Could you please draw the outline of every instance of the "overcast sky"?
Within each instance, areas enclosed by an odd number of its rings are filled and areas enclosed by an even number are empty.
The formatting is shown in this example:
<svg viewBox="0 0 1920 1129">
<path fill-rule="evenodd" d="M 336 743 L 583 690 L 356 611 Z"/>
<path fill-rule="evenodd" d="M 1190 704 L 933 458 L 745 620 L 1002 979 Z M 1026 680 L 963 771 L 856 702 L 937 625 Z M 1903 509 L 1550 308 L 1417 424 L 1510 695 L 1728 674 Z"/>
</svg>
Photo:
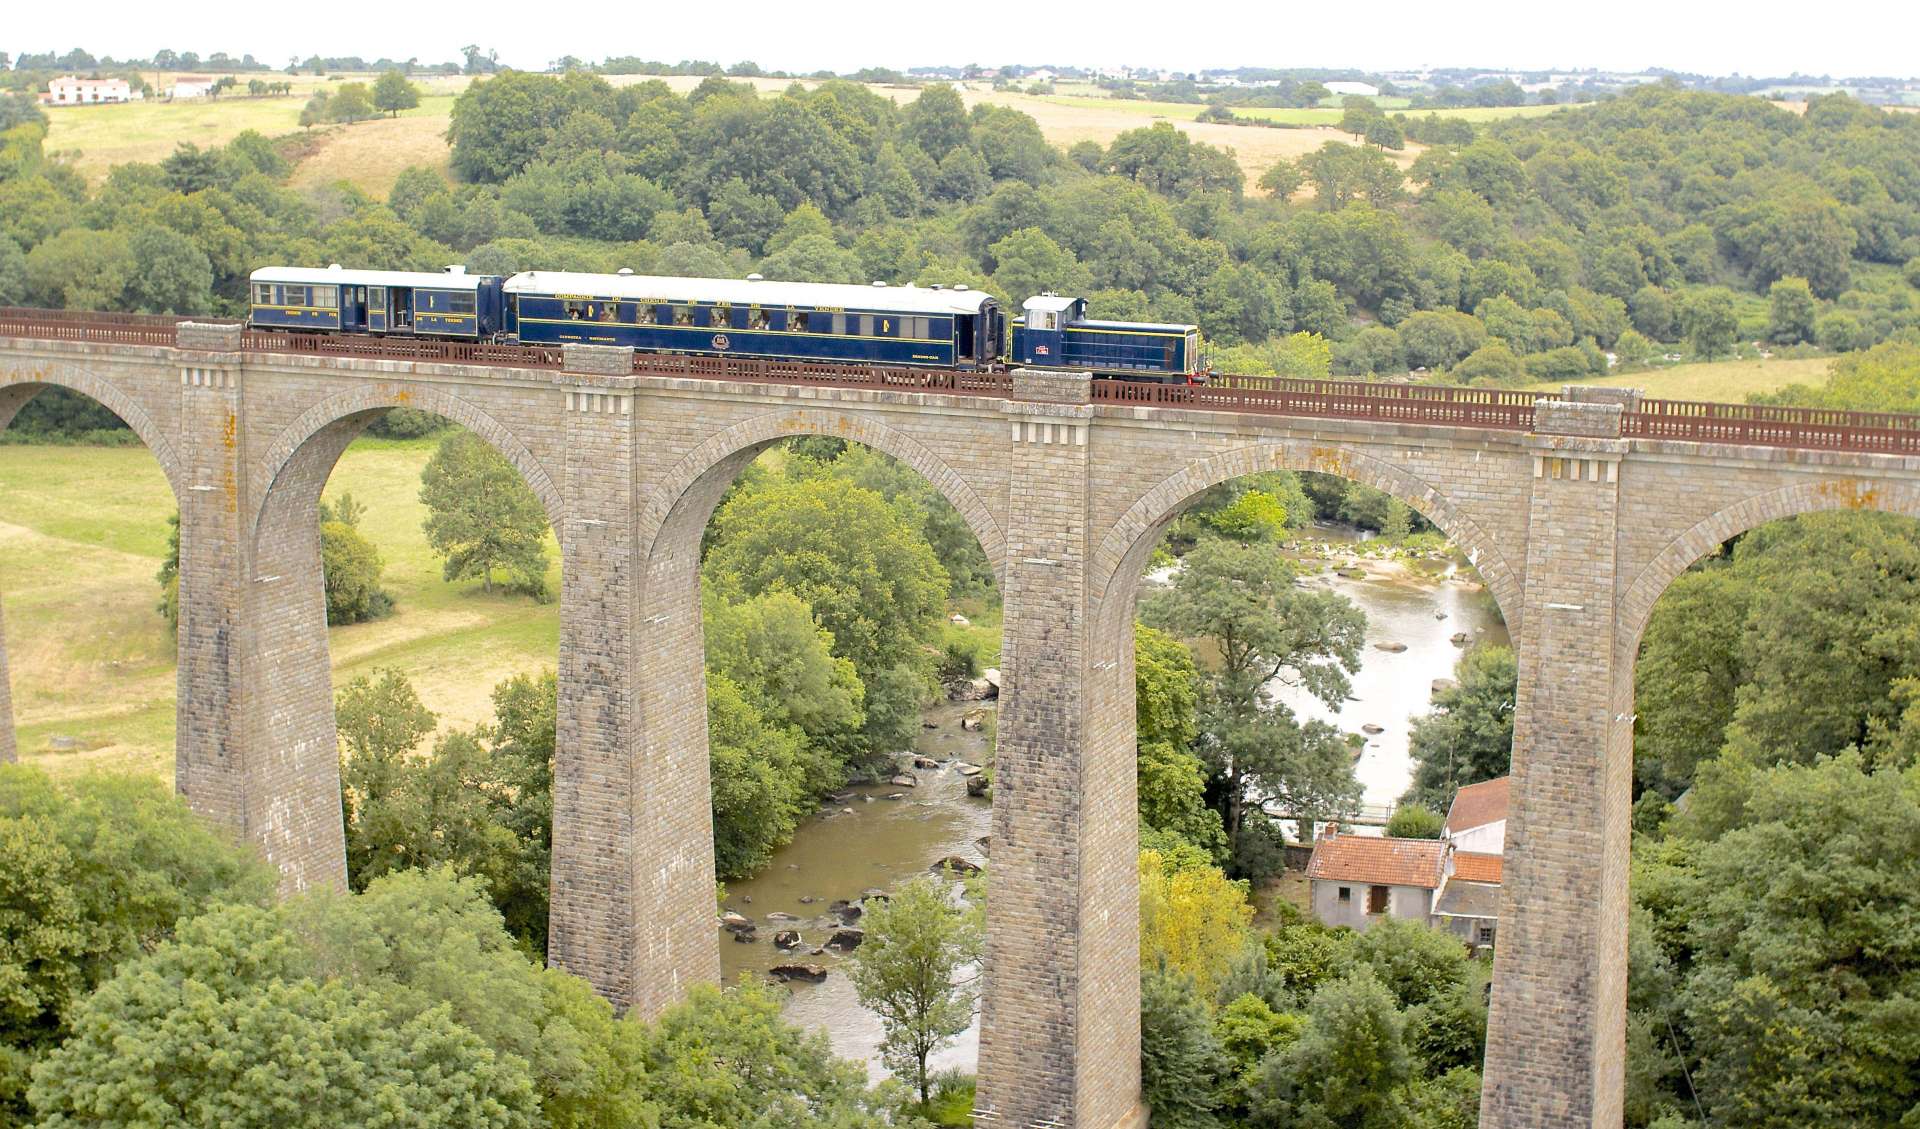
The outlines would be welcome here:
<svg viewBox="0 0 1920 1129">
<path fill-rule="evenodd" d="M 767 68 L 794 71 L 969 63 L 1131 64 L 1185 70 L 1246 65 L 1395 69 L 1435 66 L 1637 69 L 1651 66 L 1713 74 L 1910 75 L 1920 71 L 1912 49 L 1920 36 L 1920 2 L 1899 0 L 1825 6 L 1753 0 L 1734 6 L 1706 0 L 1610 0 L 1600 5 L 1511 0 L 1283 4 L 1268 0 L 1093 0 L 1026 4 L 897 0 L 718 0 L 560 0 L 556 3 L 241 3 L 236 0 L 95 0 L 70 4 L 6 0 L 0 47 L 11 54 L 81 46 L 96 54 L 144 58 L 158 48 L 253 55 L 280 67 L 294 54 L 451 60 L 468 41 L 497 49 L 504 64 L 538 70 L 557 57 L 752 60 Z"/>
</svg>

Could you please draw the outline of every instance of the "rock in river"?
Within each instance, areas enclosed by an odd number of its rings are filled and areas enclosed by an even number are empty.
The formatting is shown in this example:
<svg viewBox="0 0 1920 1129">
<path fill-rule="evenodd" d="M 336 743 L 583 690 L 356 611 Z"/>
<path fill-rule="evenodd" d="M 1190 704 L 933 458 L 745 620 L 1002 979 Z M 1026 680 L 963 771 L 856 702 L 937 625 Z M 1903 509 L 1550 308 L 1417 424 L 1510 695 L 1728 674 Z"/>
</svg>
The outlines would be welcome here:
<svg viewBox="0 0 1920 1129">
<path fill-rule="evenodd" d="M 902 772 L 891 778 L 890 784 L 897 787 L 916 787 L 918 783 L 917 775 L 909 772 Z"/>
<path fill-rule="evenodd" d="M 950 870 L 955 874 L 963 876 L 979 873 L 981 869 L 979 865 L 957 855 L 950 855 L 932 864 L 930 868 L 931 872 L 937 874 Z"/>
<path fill-rule="evenodd" d="M 843 953 L 850 952 L 864 942 L 864 930 L 857 928 L 848 927 L 836 930 L 824 944 L 825 948 Z"/>
<path fill-rule="evenodd" d="M 803 941 L 800 934 L 793 930 L 783 930 L 775 934 L 773 941 L 775 947 L 784 951 L 788 951 L 802 947 Z"/>
<path fill-rule="evenodd" d="M 1362 732 L 1369 735 L 1377 735 L 1385 731 L 1382 726 L 1372 723 L 1366 723 L 1361 726 Z"/>
<path fill-rule="evenodd" d="M 1379 642 L 1374 644 L 1375 649 L 1389 653 L 1401 653 L 1409 649 L 1406 644 L 1398 642 Z"/>
<path fill-rule="evenodd" d="M 788 982 L 797 981 L 812 983 L 823 983 L 827 977 L 829 971 L 820 965 L 805 963 L 775 965 L 769 969 L 769 975 L 775 979 Z"/>
</svg>

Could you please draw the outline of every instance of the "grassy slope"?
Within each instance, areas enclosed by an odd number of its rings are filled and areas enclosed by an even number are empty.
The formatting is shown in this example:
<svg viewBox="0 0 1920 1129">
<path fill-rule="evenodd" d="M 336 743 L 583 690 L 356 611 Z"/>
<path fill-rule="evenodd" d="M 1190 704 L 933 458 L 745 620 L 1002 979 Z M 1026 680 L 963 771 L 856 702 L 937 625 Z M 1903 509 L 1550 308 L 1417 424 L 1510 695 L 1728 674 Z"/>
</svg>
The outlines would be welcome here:
<svg viewBox="0 0 1920 1129">
<path fill-rule="evenodd" d="M 174 732 L 174 644 L 154 606 L 172 499 L 156 464 L 144 450 L 0 446 L 0 578 L 21 757 L 57 770 L 116 768 L 170 775 Z M 490 716 L 489 691 L 501 678 L 554 666 L 558 636 L 558 608 L 515 597 L 482 595 L 472 584 L 446 584 L 419 528 L 425 510 L 417 501 L 418 475 L 434 442 L 361 440 L 344 455 L 329 484 L 329 497 L 348 490 L 368 508 L 361 525 L 387 561 L 384 583 L 400 601 L 397 613 L 386 620 L 330 630 L 336 684 L 379 666 L 405 670 L 445 726 L 469 726 Z M 49 748 L 57 737 L 78 747 Z M 549 580 L 558 587 L 558 553 Z"/>
<path fill-rule="evenodd" d="M 1743 401 L 1752 394 L 1776 391 L 1792 383 L 1820 385 L 1826 383 L 1832 359 L 1828 357 L 1806 357 L 1689 363 L 1581 381 L 1585 383 L 1638 388 L 1655 398 L 1686 400 Z M 1558 382 L 1529 386 L 1546 391 L 1559 388 Z"/>
</svg>

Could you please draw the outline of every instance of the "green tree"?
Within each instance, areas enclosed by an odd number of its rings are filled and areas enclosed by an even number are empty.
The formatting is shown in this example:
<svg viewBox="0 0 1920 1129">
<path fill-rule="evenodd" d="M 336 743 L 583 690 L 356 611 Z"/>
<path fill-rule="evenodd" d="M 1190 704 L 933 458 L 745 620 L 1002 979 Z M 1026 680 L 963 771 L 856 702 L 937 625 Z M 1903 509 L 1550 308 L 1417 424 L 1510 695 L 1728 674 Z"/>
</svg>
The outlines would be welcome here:
<svg viewBox="0 0 1920 1129">
<path fill-rule="evenodd" d="M 26 257 L 26 289 L 30 300 L 45 307 L 87 310 L 109 310 L 119 308 L 135 267 L 134 257 L 124 238 L 114 233 L 75 227 L 63 230 L 35 246 Z"/>
<path fill-rule="evenodd" d="M 1257 818 L 1260 802 L 1271 802 L 1293 814 L 1332 810 L 1352 799 L 1357 789 L 1343 741 L 1333 728 L 1320 722 L 1298 723 L 1289 708 L 1273 700 L 1267 687 L 1277 679 L 1301 687 L 1331 705 L 1345 700 L 1366 628 L 1363 614 L 1339 594 L 1296 587 L 1294 569 L 1276 544 L 1204 539 L 1187 555 L 1171 589 L 1147 602 L 1146 620 L 1181 637 L 1207 640 L 1218 653 L 1218 667 L 1208 672 L 1199 750 L 1210 771 L 1229 838 L 1237 842 L 1252 810 Z"/>
<path fill-rule="evenodd" d="M 948 84 L 936 84 L 925 87 L 907 107 L 902 118 L 901 133 L 935 162 L 940 162 L 956 149 L 970 146 L 971 130 L 964 105 L 958 93 Z"/>
<path fill-rule="evenodd" d="M 506 572 L 509 588 L 543 600 L 547 597 L 546 517 L 539 501 L 511 463 L 476 435 L 463 431 L 444 439 L 422 472 L 421 500 L 429 511 L 424 527 L 431 548 L 446 561 L 442 573 L 447 581 L 479 577 L 485 590 L 491 593 L 496 572 Z"/>
<path fill-rule="evenodd" d="M 1300 158 L 1298 164 L 1307 181 L 1315 185 L 1317 205 L 1323 210 L 1336 211 L 1356 201 L 1364 200 L 1376 206 L 1386 206 L 1397 202 L 1403 194 L 1405 175 L 1396 164 L 1377 149 L 1328 141 L 1319 149 Z"/>
<path fill-rule="evenodd" d="M 869 908 L 863 920 L 867 938 L 853 953 L 847 969 L 861 1004 L 880 1016 L 884 1032 L 880 1052 L 891 1069 L 909 1078 L 924 1107 L 931 1098 L 926 1059 L 945 1042 L 966 1030 L 972 1021 L 977 994 L 976 973 L 969 971 L 980 959 L 983 934 L 979 911 L 970 903 L 955 904 L 945 883 L 921 875 L 894 889 L 889 898 Z"/>
<path fill-rule="evenodd" d="M 1398 838 L 1440 839 L 1444 828 L 1444 818 L 1439 812 L 1419 804 L 1404 804 L 1396 808 L 1386 827 L 1386 836 Z"/>
<path fill-rule="evenodd" d="M 375 83 L 370 97 L 375 109 L 388 113 L 390 117 L 396 117 L 399 111 L 417 107 L 420 102 L 420 90 L 398 69 L 385 71 Z"/>
<path fill-rule="evenodd" d="M 1205 1003 L 1188 979 L 1162 969 L 1148 967 L 1141 972 L 1141 1095 L 1152 1111 L 1155 1123 L 1182 1129 L 1213 1129 L 1221 1125 L 1219 1089 L 1230 1064 L 1217 1038 Z"/>
<path fill-rule="evenodd" d="M 1509 387 L 1524 383 L 1529 374 L 1521 360 L 1505 342 L 1493 341 L 1479 347 L 1457 363 L 1450 371 L 1452 378 L 1461 383 L 1478 386 Z"/>
<path fill-rule="evenodd" d="M 1721 764 L 1696 789 L 1704 803 L 1678 820 L 1679 836 L 1653 865 L 1635 874 L 1636 897 L 1650 907 L 1673 968 L 1685 971 L 1674 1005 L 1684 1021 L 1691 1077 L 1711 1122 L 1769 1128 L 1809 1124 L 1899 1124 L 1920 1096 L 1920 1038 L 1907 1018 L 1920 1003 L 1914 986 L 1920 963 L 1920 933 L 1903 907 L 1920 873 L 1920 776 L 1911 768 L 1867 771 L 1860 757 L 1849 753 L 1809 766 L 1784 766 L 1762 771 L 1743 764 Z"/>
<path fill-rule="evenodd" d="M 1768 338 L 1776 343 L 1791 344 L 1810 340 L 1813 336 L 1816 308 L 1814 296 L 1807 280 L 1803 278 L 1782 278 L 1773 282 L 1769 290 L 1769 307 Z"/>
<path fill-rule="evenodd" d="M 1723 288 L 1711 288 L 1689 293 L 1684 296 L 1679 308 L 1679 325 L 1690 348 L 1707 360 L 1726 351 L 1733 345 L 1738 329 L 1738 324 L 1733 294 Z"/>
<path fill-rule="evenodd" d="M 273 908 L 225 906 L 182 925 L 177 937 L 125 966 L 89 1000 L 76 1035 L 37 1072 L 31 1100 L 46 1124 L 233 1126 L 313 1126 L 398 1121 L 421 1126 L 585 1126 L 654 1123 L 659 1113 L 645 1100 L 640 1047 L 582 981 L 535 965 L 515 947 L 477 885 L 439 872 L 392 875 L 351 897 L 321 891 Z"/>
<path fill-rule="evenodd" d="M 1396 1129 L 1405 1123 L 1404 1091 L 1414 1075 L 1414 1061 L 1404 1045 L 1405 1022 L 1387 989 L 1364 967 L 1317 990 L 1309 1007 L 1307 1027 L 1295 1042 L 1266 1060 L 1262 1067 L 1254 1108 L 1267 1124 L 1340 1126 L 1344 1129 Z"/>
<path fill-rule="evenodd" d="M 1277 161 L 1262 174 L 1256 185 L 1276 199 L 1284 200 L 1289 198 L 1304 185 L 1306 178 L 1299 166 L 1291 161 L 1283 159 Z"/>
<path fill-rule="evenodd" d="M 362 83 L 345 83 L 335 88 L 327 104 L 328 119 L 337 122 L 351 123 L 369 119 L 375 116 L 376 110 L 372 97 L 366 85 Z"/>
<path fill-rule="evenodd" d="M 1065 249 L 1039 228 L 1021 228 L 991 246 L 990 253 L 996 265 L 995 280 L 1017 301 L 1045 292 L 1076 294 L 1089 287 L 1090 276 L 1071 251 Z"/>
<path fill-rule="evenodd" d="M 1517 685 L 1517 665 L 1512 649 L 1482 644 L 1466 652 L 1455 666 L 1456 684 L 1436 694 L 1430 712 L 1413 720 L 1409 737 L 1409 752 L 1415 763 L 1413 779 L 1403 802 L 1445 812 L 1460 787 L 1508 774 L 1510 764 Z"/>
<path fill-rule="evenodd" d="M 325 89 L 315 90 L 299 114 L 298 123 L 303 129 L 310 128 L 314 125 L 324 123 L 330 120 L 329 101 L 329 94 Z"/>
<path fill-rule="evenodd" d="M 83 775 L 57 785 L 38 769 L 0 764 L 0 878 L 0 982 L 6 985 L 0 1013 L 0 1123 L 24 1124 L 29 1069 L 76 1033 L 88 997 L 120 967 L 172 936 L 178 924 L 220 902 L 263 904 L 272 896 L 275 878 L 268 867 L 194 816 L 169 788 L 132 776 Z"/>
<path fill-rule="evenodd" d="M 766 866 L 774 849 L 789 840 L 807 806 L 805 741 L 799 730 L 772 725 L 736 682 L 717 671 L 708 671 L 706 684 L 716 870 L 721 877 L 742 877 Z"/>
<path fill-rule="evenodd" d="M 941 622 L 950 580 L 926 543 L 910 505 L 889 502 L 879 493 L 830 479 L 773 480 L 757 488 L 738 491 L 722 505 L 712 522 L 713 542 L 705 564 L 705 577 L 727 599 L 744 599 L 777 589 L 789 591 L 806 603 L 834 641 L 834 654 L 851 661 L 867 691 L 868 731 L 873 733 L 881 672 L 895 668 L 918 670 Z"/>
</svg>

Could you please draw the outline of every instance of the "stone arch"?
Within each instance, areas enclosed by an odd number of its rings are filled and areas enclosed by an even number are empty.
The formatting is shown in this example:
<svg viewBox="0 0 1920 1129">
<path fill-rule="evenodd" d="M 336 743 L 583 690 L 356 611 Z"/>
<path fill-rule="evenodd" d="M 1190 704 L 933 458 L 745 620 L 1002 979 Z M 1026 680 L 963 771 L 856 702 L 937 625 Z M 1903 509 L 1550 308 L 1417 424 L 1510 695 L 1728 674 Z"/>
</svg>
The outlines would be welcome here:
<svg viewBox="0 0 1920 1129">
<path fill-rule="evenodd" d="M 109 409 L 125 422 L 158 461 L 176 498 L 183 490 L 182 467 L 172 438 L 139 403 L 111 382 L 84 370 L 65 365 L 56 365 L 23 373 L 16 372 L 0 378 L 0 427 L 5 427 L 41 386 L 60 386 L 85 395 Z"/>
<path fill-rule="evenodd" d="M 265 450 L 252 472 L 252 496 L 258 500 L 254 532 L 266 511 L 267 498 L 308 443 L 325 430 L 351 420 L 353 436 L 371 422 L 375 411 L 407 406 L 441 415 L 479 435 L 512 463 L 539 499 L 553 529 L 559 530 L 565 514 L 560 492 L 543 465 L 513 432 L 475 404 L 427 385 L 382 381 L 357 386 L 316 403 L 281 431 Z"/>
<path fill-rule="evenodd" d="M 652 496 L 641 515 L 638 537 L 642 559 L 648 558 L 671 524 L 677 529 L 696 517 L 695 527 L 702 528 L 726 486 L 762 448 L 782 438 L 810 435 L 835 437 L 864 444 L 903 462 L 922 476 L 959 511 L 981 545 L 997 577 L 1004 573 L 1005 537 L 992 512 L 967 481 L 919 441 L 876 420 L 851 412 L 808 409 L 767 413 L 738 423 L 709 437 L 680 461 L 651 492 Z M 720 489 L 696 489 L 717 480 Z"/>
<path fill-rule="evenodd" d="M 1920 517 L 1920 484 L 1875 483 L 1855 478 L 1829 478 L 1801 482 L 1745 498 L 1719 509 L 1670 541 L 1634 578 L 1619 606 L 1616 636 L 1621 670 L 1630 682 L 1640 642 L 1658 599 L 1682 573 L 1728 540 L 1768 522 L 1802 514 L 1840 510 L 1875 511 Z"/>
<path fill-rule="evenodd" d="M 1281 470 L 1321 472 L 1341 476 L 1385 492 L 1412 507 L 1467 550 L 1469 560 L 1484 579 L 1511 630 L 1517 634 L 1521 603 L 1518 577 L 1495 540 L 1432 485 L 1383 459 L 1348 447 L 1299 441 L 1252 444 L 1191 463 L 1143 494 L 1105 534 L 1090 563 L 1090 586 L 1098 607 L 1097 639 L 1118 645 L 1114 633 L 1130 622 L 1133 592 L 1158 536 L 1194 496 L 1215 485 L 1251 473 Z"/>
</svg>

